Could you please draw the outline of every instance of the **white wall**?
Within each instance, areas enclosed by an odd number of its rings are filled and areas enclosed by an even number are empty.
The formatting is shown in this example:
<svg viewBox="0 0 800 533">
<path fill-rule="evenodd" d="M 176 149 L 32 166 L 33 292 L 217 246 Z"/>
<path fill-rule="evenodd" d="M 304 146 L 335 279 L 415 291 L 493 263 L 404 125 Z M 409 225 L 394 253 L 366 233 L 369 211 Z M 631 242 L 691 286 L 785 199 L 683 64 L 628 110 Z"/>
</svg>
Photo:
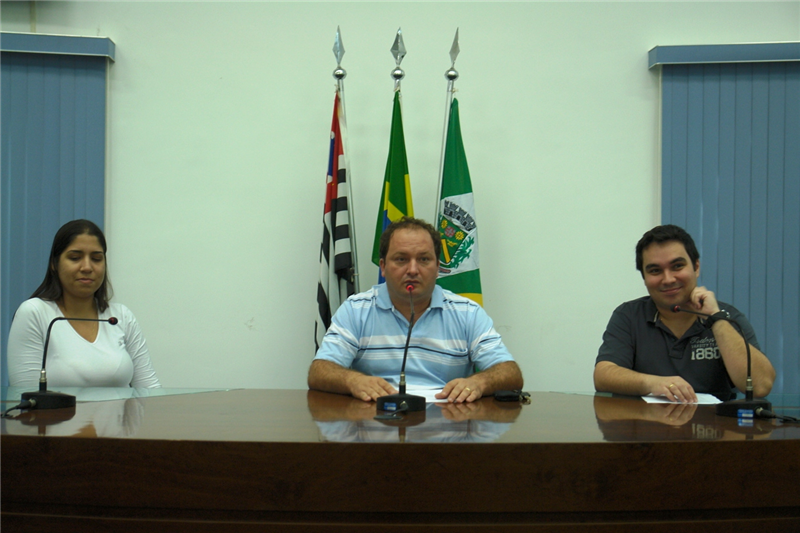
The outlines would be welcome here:
<svg viewBox="0 0 800 533">
<path fill-rule="evenodd" d="M 461 54 L 456 62 L 462 129 L 476 196 L 485 306 L 523 370 L 528 390 L 591 390 L 593 361 L 608 317 L 618 303 L 645 293 L 634 263 L 633 247 L 643 232 L 659 222 L 658 74 L 647 69 L 647 52 L 655 45 L 738 43 L 800 39 L 800 2 L 383 3 L 36 2 L 36 32 L 111 37 L 118 49 L 110 75 L 109 156 L 106 215 L 109 269 L 118 301 L 130 306 L 143 326 L 161 382 L 168 387 L 303 388 L 313 349 L 316 285 L 328 138 L 333 100 L 335 59 L 331 50 L 337 25 L 342 29 L 351 168 L 363 289 L 372 285 L 378 272 L 369 259 L 388 145 L 394 62 L 389 50 L 400 26 L 409 52 L 402 65 L 405 131 L 416 216 L 433 219 L 450 47 L 456 27 L 460 29 Z M 31 31 L 29 7 L 10 8 L 3 2 L 3 31 Z"/>
</svg>

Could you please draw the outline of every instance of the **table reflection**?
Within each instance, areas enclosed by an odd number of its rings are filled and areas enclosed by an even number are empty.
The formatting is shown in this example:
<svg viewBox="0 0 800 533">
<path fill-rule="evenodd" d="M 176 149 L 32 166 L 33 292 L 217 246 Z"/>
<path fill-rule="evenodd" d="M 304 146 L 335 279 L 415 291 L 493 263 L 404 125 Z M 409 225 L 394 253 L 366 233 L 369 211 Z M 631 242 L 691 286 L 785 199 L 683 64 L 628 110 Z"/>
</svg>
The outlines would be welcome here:
<svg viewBox="0 0 800 533">
<path fill-rule="evenodd" d="M 305 390 L 164 390 L 153 396 L 130 397 L 132 390 L 78 390 L 76 408 L 64 410 L 11 411 L 13 418 L 1 420 L 2 434 L 13 436 L 97 437 L 204 441 L 297 442 L 307 443 L 324 442 L 531 443 L 701 441 L 744 439 L 800 439 L 800 425 L 760 419 L 748 421 L 716 416 L 714 406 L 667 404 L 650 404 L 637 397 L 615 397 L 608 394 L 532 392 L 530 405 L 498 402 L 491 397 L 469 404 L 429 404 L 424 412 L 410 414 L 401 420 L 374 420 L 377 406 L 348 396 Z M 788 402 L 774 400 L 775 412 L 784 413 L 793 409 Z M 16 404 L 20 397 L 15 393 L 4 404 L 4 410 Z"/>
<path fill-rule="evenodd" d="M 20 423 L 12 423 L 3 418 L 3 433 L 11 435 L 79 437 L 129 437 L 135 435 L 141 424 L 144 414 L 144 400 L 137 398 L 130 398 L 125 400 L 89 402 L 80 404 L 78 408 L 25 411 L 12 418 Z"/>
<path fill-rule="evenodd" d="M 173 396 L 191 395 L 203 392 L 221 391 L 226 389 L 190 389 L 158 388 L 154 389 L 123 387 L 114 388 L 106 387 L 65 387 L 58 390 L 76 397 L 77 406 L 65 409 L 18 411 L 12 411 L 9 418 L 4 418 L 2 422 L 3 434 L 78 437 L 131 437 L 135 435 L 143 421 L 146 399 Z M 18 402 L 22 393 L 30 391 L 30 388 L 16 387 L 1 387 L 0 394 L 4 411 Z"/>
<path fill-rule="evenodd" d="M 375 402 L 365 402 L 348 396 L 331 394 L 317 391 L 307 391 L 308 407 L 314 421 L 318 426 L 322 441 L 341 442 L 493 442 L 505 433 L 517 418 L 522 408 L 521 404 L 514 402 L 499 402 L 490 397 L 469 404 L 429 403 L 424 411 L 406 414 L 401 420 L 375 420 L 376 406 Z"/>
<path fill-rule="evenodd" d="M 615 441 L 645 440 L 649 441 L 684 440 L 736 440 L 768 438 L 777 426 L 772 420 L 741 420 L 716 416 L 714 405 L 681 404 L 673 403 L 649 403 L 638 397 L 595 395 L 594 400 L 594 407 L 598 425 L 603 434 L 604 440 Z"/>
</svg>

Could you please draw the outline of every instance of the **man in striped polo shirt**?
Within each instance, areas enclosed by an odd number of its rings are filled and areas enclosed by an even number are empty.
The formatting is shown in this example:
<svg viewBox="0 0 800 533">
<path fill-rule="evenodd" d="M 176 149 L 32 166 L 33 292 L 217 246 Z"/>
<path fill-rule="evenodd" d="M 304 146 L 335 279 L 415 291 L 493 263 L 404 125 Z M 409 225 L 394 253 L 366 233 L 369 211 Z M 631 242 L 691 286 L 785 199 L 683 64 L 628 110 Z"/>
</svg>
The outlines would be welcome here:
<svg viewBox="0 0 800 533">
<path fill-rule="evenodd" d="M 367 402 L 396 392 L 411 312 L 408 286 L 412 287 L 415 317 L 406 366 L 406 379 L 409 388 L 443 388 L 437 397 L 456 403 L 471 402 L 500 390 L 522 389 L 523 383 L 521 371 L 506 348 L 485 311 L 475 302 L 443 289 L 436 284 L 441 246 L 438 233 L 430 224 L 418 219 L 406 217 L 387 226 L 380 240 L 380 268 L 386 282 L 347 299 L 336 312 L 309 371 L 308 384 L 313 389 L 351 395 Z"/>
</svg>

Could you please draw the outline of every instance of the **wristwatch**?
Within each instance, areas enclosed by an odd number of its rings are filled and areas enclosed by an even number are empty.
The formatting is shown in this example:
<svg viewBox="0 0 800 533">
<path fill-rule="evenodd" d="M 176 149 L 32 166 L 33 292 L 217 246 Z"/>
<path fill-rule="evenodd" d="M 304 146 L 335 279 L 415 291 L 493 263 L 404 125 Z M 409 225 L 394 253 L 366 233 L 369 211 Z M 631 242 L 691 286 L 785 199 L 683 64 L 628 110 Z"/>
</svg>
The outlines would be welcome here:
<svg viewBox="0 0 800 533">
<path fill-rule="evenodd" d="M 707 328 L 711 328 L 718 320 L 723 320 L 728 321 L 731 317 L 729 312 L 721 308 L 720 311 L 712 315 L 705 320 L 705 324 Z"/>
</svg>

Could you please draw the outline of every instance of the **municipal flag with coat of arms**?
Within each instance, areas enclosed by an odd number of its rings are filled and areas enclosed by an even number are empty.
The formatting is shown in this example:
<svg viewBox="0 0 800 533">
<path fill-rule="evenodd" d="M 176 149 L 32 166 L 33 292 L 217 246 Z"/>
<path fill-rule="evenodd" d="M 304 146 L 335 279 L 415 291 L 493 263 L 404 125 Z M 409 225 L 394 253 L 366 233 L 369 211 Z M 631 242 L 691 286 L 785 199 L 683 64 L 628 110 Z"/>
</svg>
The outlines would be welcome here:
<svg viewBox="0 0 800 533">
<path fill-rule="evenodd" d="M 458 101 L 454 98 L 451 104 L 445 147 L 437 225 L 442 245 L 437 283 L 443 288 L 465 297 L 483 305 L 479 266 L 478 233 L 473 194 L 467 161 L 461 135 L 458 105 Z"/>
</svg>

